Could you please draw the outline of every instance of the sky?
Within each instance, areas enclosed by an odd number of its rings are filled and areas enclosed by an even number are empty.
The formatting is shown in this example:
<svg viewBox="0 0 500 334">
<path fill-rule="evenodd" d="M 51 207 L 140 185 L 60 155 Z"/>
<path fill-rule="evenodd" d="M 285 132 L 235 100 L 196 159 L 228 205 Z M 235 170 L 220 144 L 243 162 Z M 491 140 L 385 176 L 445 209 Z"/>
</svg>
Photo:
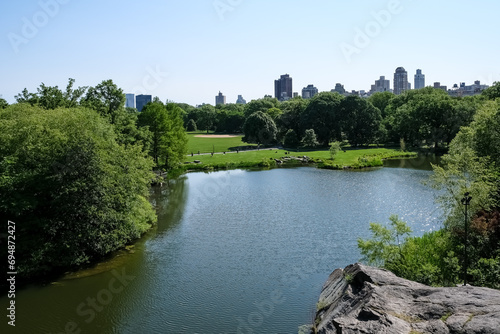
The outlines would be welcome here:
<svg viewBox="0 0 500 334">
<path fill-rule="evenodd" d="M 34 93 L 41 83 L 64 89 L 69 78 L 75 78 L 75 86 L 94 86 L 110 78 L 126 93 L 149 94 L 167 100 L 197 105 L 204 103 L 214 104 L 219 90 L 225 95 L 228 103 L 234 103 L 240 94 L 248 101 L 274 94 L 274 80 L 287 73 L 293 78 L 293 91 L 300 93 L 303 87 L 313 83 L 320 91 L 330 91 L 339 82 L 348 90 L 368 90 L 381 75 L 392 81 L 395 69 L 401 66 L 406 69 L 412 86 L 416 69 L 422 69 L 428 86 L 437 81 L 450 87 L 461 82 L 471 84 L 476 80 L 489 85 L 500 80 L 500 45 L 498 41 L 500 4 L 498 0 L 463 1 L 425 0 L 303 0 L 147 0 L 142 2 L 126 0 L 20 0 L 0 2 L 0 95 L 10 103 L 16 102 L 14 97 L 25 88 Z"/>
</svg>

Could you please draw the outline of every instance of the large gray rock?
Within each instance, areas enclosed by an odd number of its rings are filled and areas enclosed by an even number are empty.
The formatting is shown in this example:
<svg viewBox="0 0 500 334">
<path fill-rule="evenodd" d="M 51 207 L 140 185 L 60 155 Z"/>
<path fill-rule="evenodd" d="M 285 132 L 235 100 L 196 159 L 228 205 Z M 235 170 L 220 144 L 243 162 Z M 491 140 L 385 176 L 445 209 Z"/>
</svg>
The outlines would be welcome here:
<svg viewBox="0 0 500 334">
<path fill-rule="evenodd" d="M 346 334 L 355 333 L 468 333 L 500 333 L 500 291 L 491 289 L 468 286 L 445 288 L 435 288 L 400 278 L 386 270 L 355 264 L 342 269 L 335 270 L 327 280 L 320 295 L 316 317 L 316 329 L 319 334 L 336 333 Z"/>
</svg>

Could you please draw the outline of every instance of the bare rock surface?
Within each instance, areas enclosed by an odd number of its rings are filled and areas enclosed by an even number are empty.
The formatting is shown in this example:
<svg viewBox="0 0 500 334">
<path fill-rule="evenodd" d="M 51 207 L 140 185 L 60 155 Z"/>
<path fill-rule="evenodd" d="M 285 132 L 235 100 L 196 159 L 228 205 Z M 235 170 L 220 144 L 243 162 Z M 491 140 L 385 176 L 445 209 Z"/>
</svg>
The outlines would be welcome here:
<svg viewBox="0 0 500 334">
<path fill-rule="evenodd" d="M 337 269 L 330 275 L 321 292 L 316 317 L 316 329 L 319 334 L 382 333 L 467 333 L 500 334 L 500 291 L 486 288 L 467 286 L 440 288 L 431 287 L 398 277 L 389 271 L 360 264 L 354 264 L 342 269 Z"/>
</svg>

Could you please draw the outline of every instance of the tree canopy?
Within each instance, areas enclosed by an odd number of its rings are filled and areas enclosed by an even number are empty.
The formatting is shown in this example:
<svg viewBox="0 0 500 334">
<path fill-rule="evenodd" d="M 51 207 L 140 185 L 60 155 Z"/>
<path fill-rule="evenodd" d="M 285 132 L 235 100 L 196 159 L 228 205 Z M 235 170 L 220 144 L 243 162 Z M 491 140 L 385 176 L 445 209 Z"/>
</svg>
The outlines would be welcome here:
<svg viewBox="0 0 500 334">
<path fill-rule="evenodd" d="M 152 178 L 152 160 L 146 157 L 139 146 L 118 144 L 113 126 L 94 111 L 83 108 L 58 108 L 51 110 L 27 104 L 14 104 L 0 112 L 0 214 L 3 221 L 16 220 L 17 234 L 18 271 L 23 276 L 36 276 L 55 269 L 81 265 L 123 246 L 146 231 L 156 219 L 152 207 L 147 200 L 149 184 Z"/>
</svg>

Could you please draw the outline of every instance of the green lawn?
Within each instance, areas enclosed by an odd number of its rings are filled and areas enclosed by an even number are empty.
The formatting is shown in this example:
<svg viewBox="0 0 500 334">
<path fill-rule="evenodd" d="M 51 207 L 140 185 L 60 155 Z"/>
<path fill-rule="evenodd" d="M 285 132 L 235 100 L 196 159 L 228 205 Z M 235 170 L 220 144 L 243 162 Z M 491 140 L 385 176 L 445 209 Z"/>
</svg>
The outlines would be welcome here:
<svg viewBox="0 0 500 334">
<path fill-rule="evenodd" d="M 207 155 L 196 155 L 187 157 L 186 162 L 193 162 L 195 159 L 201 161 L 201 164 L 188 164 L 188 168 L 200 169 L 215 168 L 232 168 L 258 166 L 267 167 L 271 167 L 276 165 L 274 159 L 280 159 L 284 157 L 291 156 L 299 157 L 306 156 L 311 158 L 311 162 L 318 164 L 319 167 L 336 169 L 340 169 L 345 167 L 360 168 L 364 167 L 381 166 L 382 160 L 393 157 L 408 156 L 414 156 L 417 154 L 404 152 L 394 149 L 380 148 L 370 148 L 366 149 L 355 149 L 338 152 L 333 162 L 330 158 L 330 154 L 328 150 L 292 152 L 288 155 L 285 150 L 275 150 L 263 149 L 256 151 L 234 153 Z"/>
<path fill-rule="evenodd" d="M 255 146 L 257 145 L 244 143 L 241 139 L 242 139 L 243 135 L 238 135 L 237 137 L 227 138 L 208 138 L 196 137 L 196 135 L 202 135 L 207 133 L 201 132 L 189 132 L 188 135 L 188 154 L 195 153 L 204 153 L 217 152 L 227 152 L 235 150 L 239 147 L 246 146 Z"/>
</svg>

